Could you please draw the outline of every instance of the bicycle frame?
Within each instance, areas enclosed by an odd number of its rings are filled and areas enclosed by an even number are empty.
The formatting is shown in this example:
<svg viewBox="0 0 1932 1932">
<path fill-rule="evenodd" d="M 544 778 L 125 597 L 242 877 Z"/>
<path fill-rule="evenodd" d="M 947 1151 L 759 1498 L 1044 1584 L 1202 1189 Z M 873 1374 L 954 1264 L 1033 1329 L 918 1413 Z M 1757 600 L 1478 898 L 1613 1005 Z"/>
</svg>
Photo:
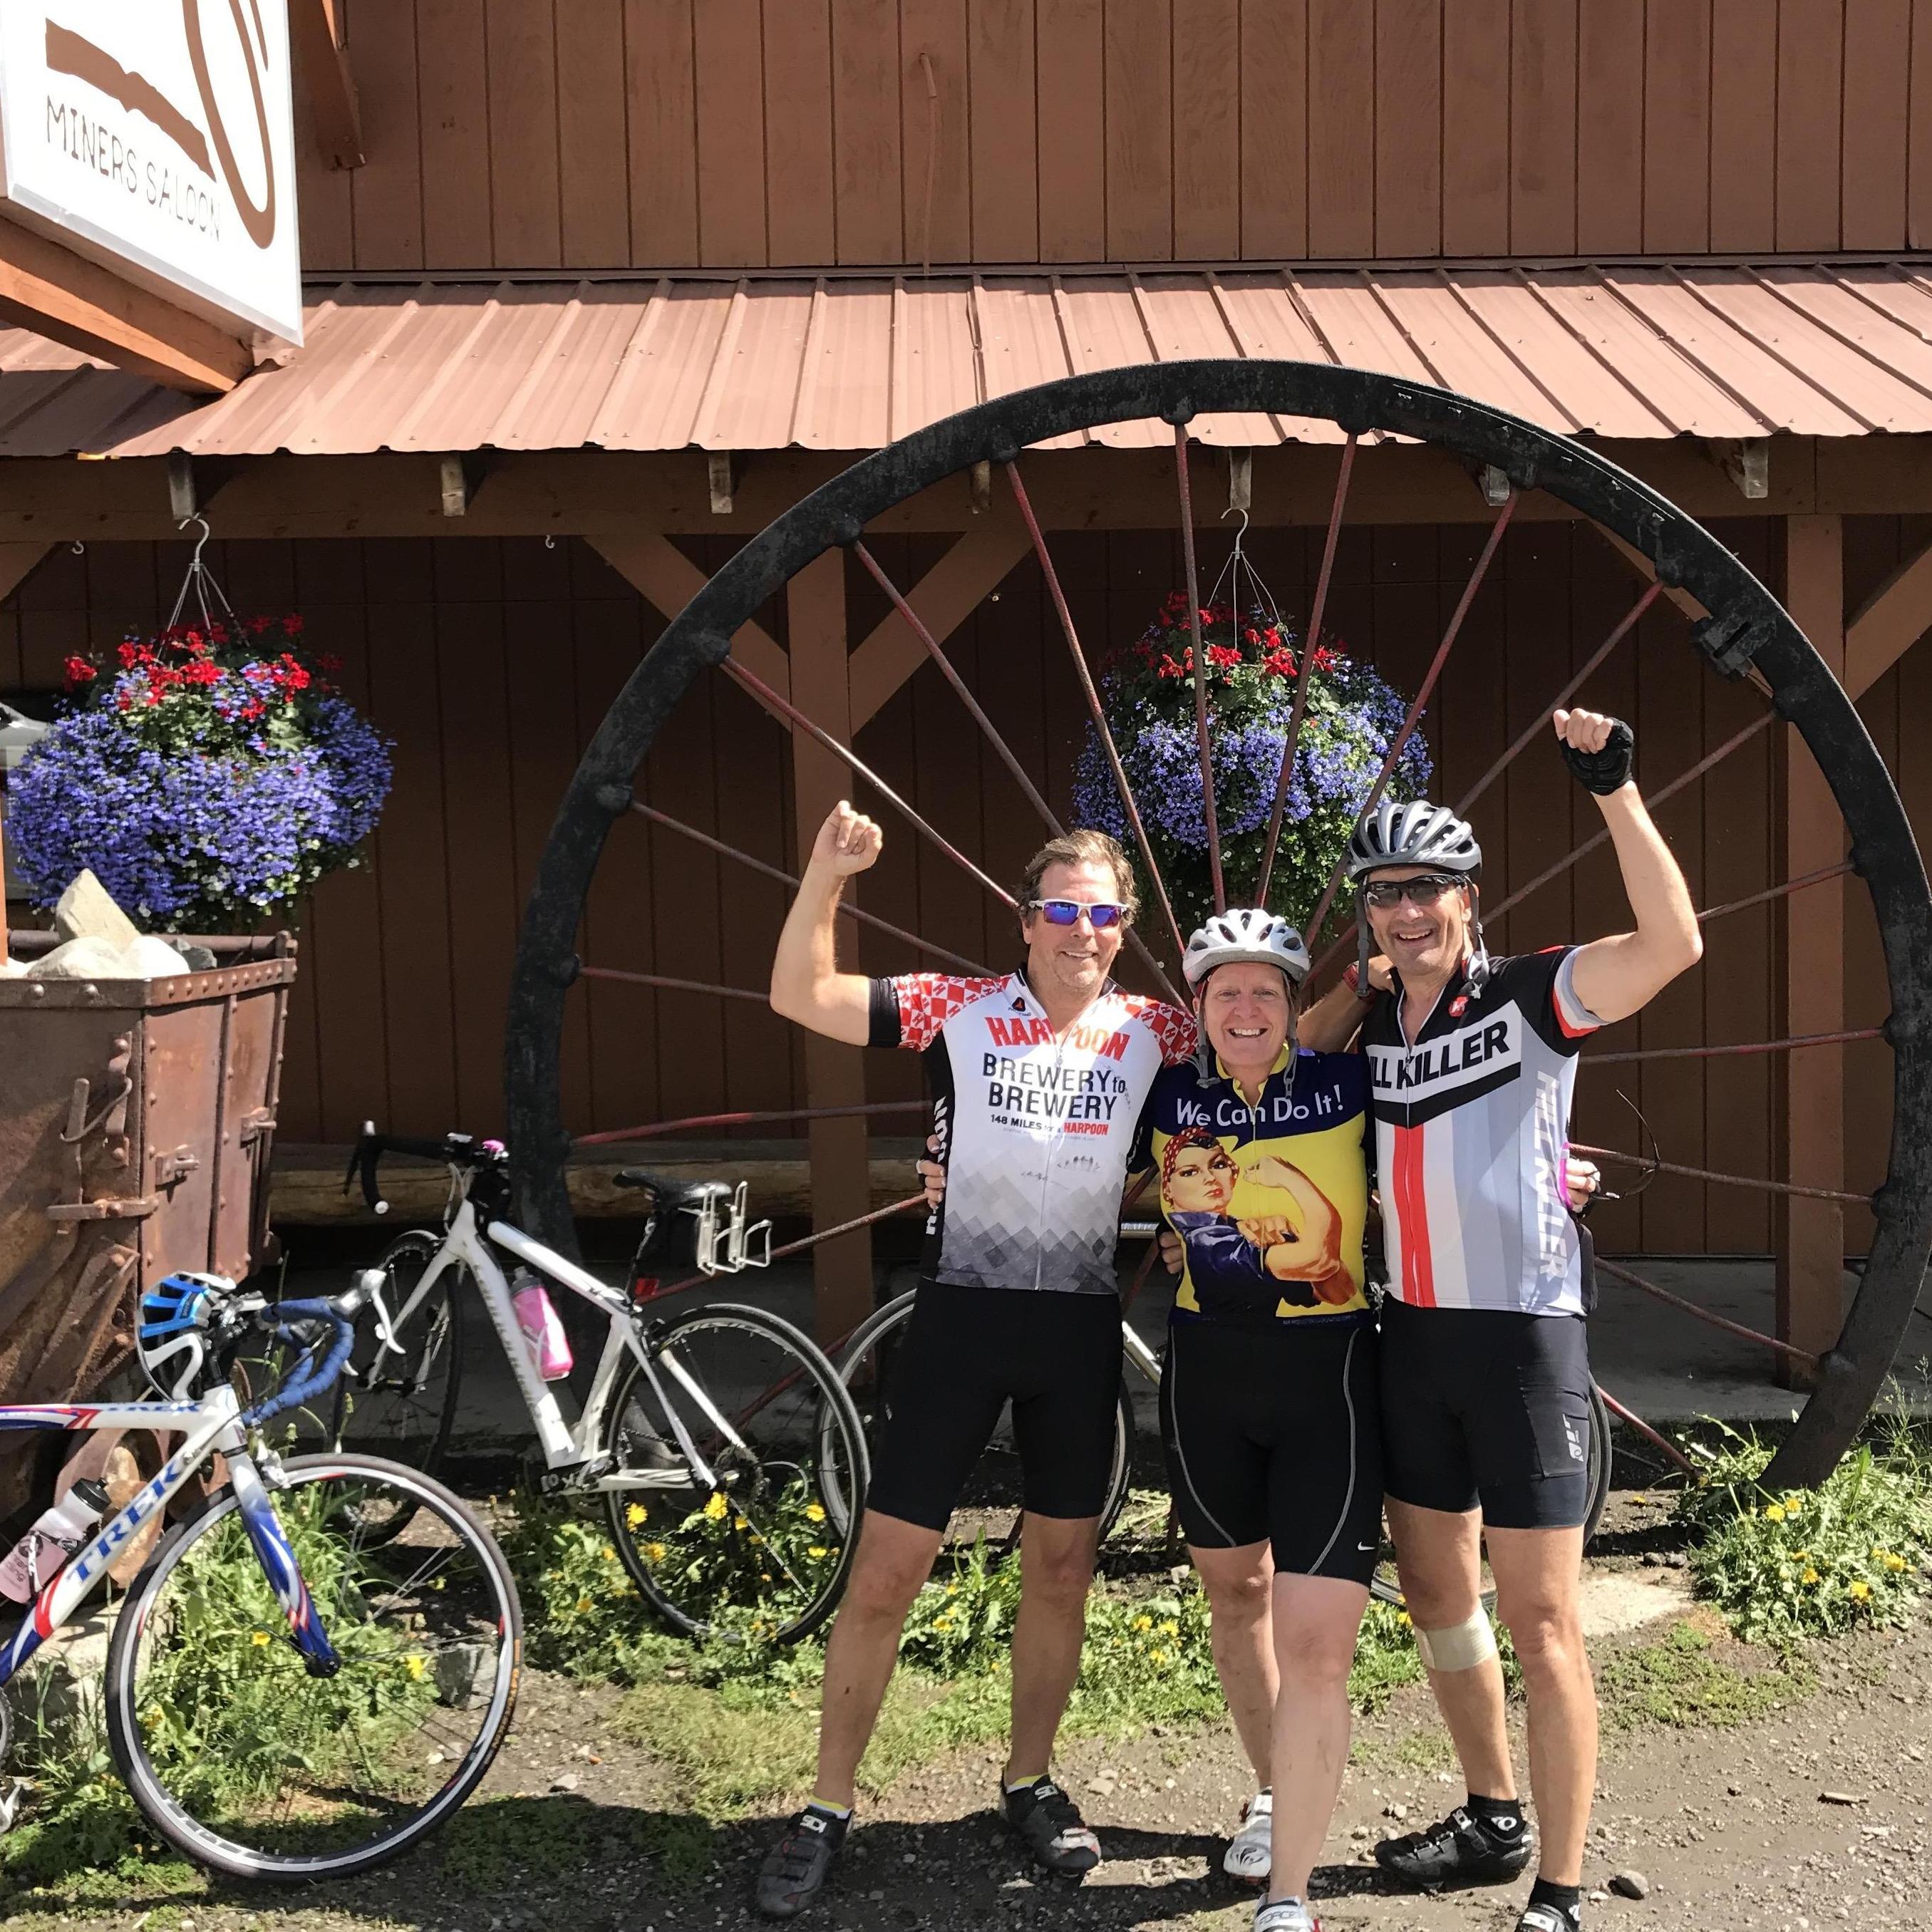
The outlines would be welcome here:
<svg viewBox="0 0 1932 1932">
<path fill-rule="evenodd" d="M 670 1423 L 686 1464 L 682 1468 L 599 1473 L 593 1486 L 600 1490 L 686 1487 L 693 1475 L 706 1487 L 717 1487 L 717 1475 L 701 1454 L 676 1408 L 666 1398 L 657 1360 L 646 1347 L 640 1318 L 626 1296 L 506 1222 L 494 1220 L 480 1230 L 464 1173 L 454 1168 L 458 1202 L 436 1253 L 400 1310 L 388 1310 L 379 1286 L 370 1300 L 382 1346 L 364 1374 L 374 1378 L 387 1354 L 404 1354 L 398 1336 L 442 1274 L 459 1262 L 470 1269 L 525 1402 L 549 1470 L 562 1472 L 590 1462 L 607 1404 L 627 1353 L 638 1360 Z M 565 1421 L 556 1393 L 539 1376 L 515 1318 L 512 1290 L 492 1249 L 511 1252 L 548 1282 L 566 1288 L 599 1310 L 609 1320 L 605 1342 L 581 1414 L 574 1427 Z M 748 1448 L 734 1426 L 675 1358 L 666 1354 L 662 1365 L 725 1440 L 741 1450 Z"/>
<path fill-rule="evenodd" d="M 236 1393 L 225 1384 L 196 1402 L 146 1401 L 92 1406 L 44 1405 L 0 1406 L 0 1430 L 40 1430 L 75 1432 L 138 1429 L 182 1433 L 185 1439 L 154 1476 L 112 1518 L 95 1528 L 27 1607 L 20 1628 L 0 1648 L 0 1685 L 4 1685 L 73 1613 L 129 1540 L 168 1502 L 212 1454 L 224 1456 L 243 1522 L 262 1569 L 287 1618 L 292 1640 L 313 1671 L 322 1675 L 338 1667 L 336 1654 L 315 1614 L 310 1593 L 250 1449 Z"/>
</svg>

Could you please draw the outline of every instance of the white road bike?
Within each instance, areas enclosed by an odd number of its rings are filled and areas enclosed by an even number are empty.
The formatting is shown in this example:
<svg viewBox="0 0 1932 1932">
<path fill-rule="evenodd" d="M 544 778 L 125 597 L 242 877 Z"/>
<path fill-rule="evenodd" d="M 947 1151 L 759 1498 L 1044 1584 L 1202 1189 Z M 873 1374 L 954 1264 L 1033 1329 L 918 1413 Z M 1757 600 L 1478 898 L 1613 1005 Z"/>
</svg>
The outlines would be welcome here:
<svg viewBox="0 0 1932 1932">
<path fill-rule="evenodd" d="M 844 1584 L 868 1470 L 864 1432 L 850 1398 L 825 1354 L 794 1325 L 757 1306 L 705 1300 L 665 1316 L 655 1307 L 664 1264 L 688 1255 L 698 1270 L 684 1289 L 769 1258 L 769 1224 L 747 1225 L 745 1187 L 682 1186 L 637 1169 L 616 1177 L 646 1195 L 646 1227 L 625 1289 L 611 1286 L 510 1223 L 508 1155 L 502 1144 L 452 1132 L 436 1141 L 379 1135 L 367 1124 L 349 1165 L 372 1210 L 384 1214 L 376 1171 L 386 1153 L 418 1156 L 446 1163 L 452 1184 L 442 1232 L 406 1232 L 362 1278 L 370 1292 L 332 1423 L 337 1442 L 368 1447 L 429 1473 L 442 1466 L 449 1448 L 461 1390 L 467 1306 L 478 1295 L 509 1361 L 542 1454 L 543 1489 L 601 1496 L 615 1553 L 646 1601 L 680 1634 L 790 1642 L 808 1634 L 830 1615 Z M 512 1275 L 526 1269 L 546 1288 L 579 1298 L 606 1318 L 605 1338 L 575 1420 L 567 1420 L 556 1386 L 545 1382 L 514 1315 Z"/>
</svg>

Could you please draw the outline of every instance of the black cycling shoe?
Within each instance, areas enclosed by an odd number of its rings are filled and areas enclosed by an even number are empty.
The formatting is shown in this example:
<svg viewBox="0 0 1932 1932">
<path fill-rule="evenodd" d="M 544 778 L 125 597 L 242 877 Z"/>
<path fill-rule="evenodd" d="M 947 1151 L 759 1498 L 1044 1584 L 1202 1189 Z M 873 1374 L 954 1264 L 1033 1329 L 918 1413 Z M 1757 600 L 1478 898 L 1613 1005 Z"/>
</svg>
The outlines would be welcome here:
<svg viewBox="0 0 1932 1932">
<path fill-rule="evenodd" d="M 808 1807 L 794 1819 L 766 1856 L 760 1869 L 754 1900 L 758 1910 L 769 1918 L 789 1918 L 804 1910 L 824 1887 L 833 1861 L 844 1841 L 849 1822 Z"/>
<path fill-rule="evenodd" d="M 1496 1833 L 1460 1805 L 1442 1822 L 1425 1831 L 1382 1841 L 1376 1846 L 1376 1858 L 1382 1869 L 1414 1886 L 1431 1892 L 1446 1888 L 1508 1882 L 1520 1875 L 1529 1864 L 1534 1848 L 1528 1828 L 1507 1836 Z"/>
<path fill-rule="evenodd" d="M 1096 1836 L 1085 1824 L 1074 1803 L 1048 1776 L 1013 1790 L 1002 1790 L 1002 1814 L 1010 1828 L 1019 1838 L 1036 1864 L 1054 1876 L 1078 1880 L 1100 1863 L 1102 1854 Z"/>
</svg>

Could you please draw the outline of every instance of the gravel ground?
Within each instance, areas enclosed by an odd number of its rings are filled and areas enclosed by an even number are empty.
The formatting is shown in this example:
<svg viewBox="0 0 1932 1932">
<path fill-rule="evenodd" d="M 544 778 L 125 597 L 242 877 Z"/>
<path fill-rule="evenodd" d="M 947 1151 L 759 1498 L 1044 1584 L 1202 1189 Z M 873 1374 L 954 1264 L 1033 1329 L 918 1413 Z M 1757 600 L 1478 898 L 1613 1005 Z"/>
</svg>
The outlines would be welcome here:
<svg viewBox="0 0 1932 1932">
<path fill-rule="evenodd" d="M 1608 1732 L 1586 1881 L 1600 1889 L 1617 1873 L 1641 1873 L 1647 1897 L 1592 1896 L 1586 1923 L 1638 1928 L 1919 1928 L 1932 1923 L 1926 1756 L 1932 1741 L 1932 1623 L 1813 1648 L 1814 1683 L 1771 1714 L 1729 1729 L 1640 1725 Z M 758 1924 L 741 1902 L 778 1812 L 724 1826 L 679 1809 L 666 1768 L 621 1735 L 616 1693 L 531 1672 L 512 1736 L 482 1792 L 435 1844 L 383 1873 L 299 1898 L 188 1885 L 172 1896 L 98 1897 L 92 1909 L 14 1912 L 0 1924 L 24 1932 L 57 1924 L 120 1932 L 369 1932 L 412 1926 L 443 1932 L 704 1932 Z M 808 1922 L 861 1932 L 1022 1925 L 1232 1930 L 1248 1924 L 1255 1897 L 1219 1875 L 1220 1852 L 1246 1790 L 1246 1770 L 1226 1726 L 1070 1743 L 1058 1769 L 1102 1837 L 1107 1861 L 1078 1890 L 1034 1882 L 990 1814 L 999 1755 L 992 1747 L 958 1751 L 910 1774 L 865 1809 L 829 1894 Z M 1460 1795 L 1426 1690 L 1416 1687 L 1358 1727 L 1354 1760 L 1316 1887 L 1329 1932 L 1436 1932 L 1513 1926 L 1527 1886 L 1426 1900 L 1386 1888 L 1370 1855 L 1374 1838 L 1432 1820 Z M 1668 1564 L 1646 1541 L 1640 1505 L 1611 1540 L 1612 1569 Z M 1598 1642 L 1599 1667 L 1660 1634 L 1656 1628 Z M 1750 1673 L 1769 1661 L 1718 1639 L 1708 1654 Z"/>
</svg>

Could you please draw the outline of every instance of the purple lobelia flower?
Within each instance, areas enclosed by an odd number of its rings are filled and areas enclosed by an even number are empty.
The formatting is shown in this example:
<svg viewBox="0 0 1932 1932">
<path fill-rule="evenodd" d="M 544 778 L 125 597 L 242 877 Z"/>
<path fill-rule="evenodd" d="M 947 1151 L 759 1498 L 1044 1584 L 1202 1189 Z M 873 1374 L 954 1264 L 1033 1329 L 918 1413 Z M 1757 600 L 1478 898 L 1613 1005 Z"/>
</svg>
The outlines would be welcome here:
<svg viewBox="0 0 1932 1932">
<path fill-rule="evenodd" d="M 1102 671 L 1102 704 L 1138 809 L 1184 931 L 1206 915 L 1212 904 L 1193 694 L 1192 643 L 1185 596 L 1175 592 L 1139 640 L 1113 652 Z M 1408 707 L 1378 672 L 1324 642 L 1315 652 L 1268 898 L 1275 909 L 1302 922 L 1310 917 L 1399 732 Z M 1216 814 L 1227 890 L 1235 903 L 1252 896 L 1276 787 L 1300 661 L 1295 632 L 1274 612 L 1216 604 L 1203 612 Z M 1078 822 L 1113 832 L 1143 866 L 1097 732 L 1090 724 L 1076 765 L 1072 809 Z M 1418 730 L 1407 740 L 1391 772 L 1385 795 L 1400 799 L 1420 795 L 1432 772 L 1427 748 Z M 1346 898 L 1335 917 L 1348 916 Z"/>
<path fill-rule="evenodd" d="M 392 746 L 326 683 L 332 662 L 295 648 L 300 620 L 284 619 L 280 630 L 290 648 L 274 653 L 265 640 L 268 623 L 175 632 L 120 646 L 118 671 L 107 677 L 85 658 L 70 660 L 68 684 L 76 701 L 25 759 L 10 781 L 8 815 L 8 839 L 36 903 L 51 904 L 80 870 L 90 867 L 116 899 L 145 929 L 187 932 L 253 925 L 284 910 L 328 872 L 357 862 L 357 850 L 374 830 L 392 780 Z"/>
</svg>

